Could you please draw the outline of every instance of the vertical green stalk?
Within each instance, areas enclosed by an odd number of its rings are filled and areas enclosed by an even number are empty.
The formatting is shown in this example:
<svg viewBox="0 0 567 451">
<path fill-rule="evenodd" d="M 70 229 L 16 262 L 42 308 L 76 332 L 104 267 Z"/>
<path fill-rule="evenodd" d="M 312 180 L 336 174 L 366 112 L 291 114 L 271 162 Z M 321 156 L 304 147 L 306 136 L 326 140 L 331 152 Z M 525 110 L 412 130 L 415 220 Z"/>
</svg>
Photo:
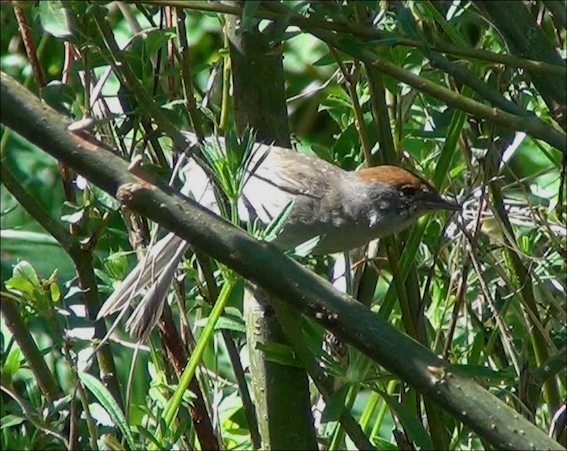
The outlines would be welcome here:
<svg viewBox="0 0 567 451">
<path fill-rule="evenodd" d="M 186 367 L 180 379 L 178 386 L 167 407 L 163 415 L 163 422 L 166 428 L 170 426 L 181 404 L 182 398 L 195 374 L 197 367 L 201 361 L 205 350 L 214 333 L 216 323 L 222 314 L 226 305 L 235 286 L 237 278 L 230 273 L 225 279 L 226 281 L 222 288 L 218 298 L 210 314 L 206 325 L 198 341 Z M 155 436 L 159 444 L 163 436 L 163 432 L 159 428 Z M 157 449 L 154 444 L 150 449 Z"/>
</svg>

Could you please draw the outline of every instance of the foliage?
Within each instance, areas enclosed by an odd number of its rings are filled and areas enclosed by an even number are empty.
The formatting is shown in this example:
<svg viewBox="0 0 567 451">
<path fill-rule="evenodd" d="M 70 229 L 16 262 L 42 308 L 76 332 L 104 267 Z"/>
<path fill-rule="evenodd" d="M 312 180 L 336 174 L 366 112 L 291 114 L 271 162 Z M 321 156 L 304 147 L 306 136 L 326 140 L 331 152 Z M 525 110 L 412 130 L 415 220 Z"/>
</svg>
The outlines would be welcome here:
<svg viewBox="0 0 567 451">
<path fill-rule="evenodd" d="M 552 138 L 565 129 L 565 99 L 543 90 L 540 79 L 565 79 L 565 18 L 556 7 L 562 2 L 530 2 L 528 11 L 537 29 L 559 56 L 559 62 L 521 56 L 484 2 L 338 2 L 246 2 L 243 8 L 218 2 L 39 2 L 1 3 L 1 67 L 71 120 L 95 119 L 86 128 L 113 151 L 168 182 L 179 156 L 162 123 L 169 121 L 177 128 L 228 136 L 227 155 L 212 145 L 205 156 L 220 185 L 216 196 L 228 220 L 240 224 L 234 200 L 240 189 L 248 147 L 234 138 L 230 91 L 230 52 L 223 34 L 226 13 L 241 15 L 243 31 L 259 25 L 283 49 L 288 111 L 295 147 L 352 171 L 368 162 L 400 164 L 421 173 L 464 205 L 460 215 L 425 218 L 411 230 L 346 256 L 317 258 L 294 255 L 303 263 L 481 383 L 546 432 L 551 429 L 565 399 L 565 175 L 564 151 Z M 250 402 L 242 392 L 242 380 L 249 381 L 242 303 L 244 283 L 226 268 L 197 253 L 188 252 L 168 297 L 187 349 L 199 348 L 201 360 L 196 372 L 200 394 L 183 392 L 176 421 L 166 428 L 163 418 L 178 384 L 180 371 L 164 352 L 163 336 L 154 331 L 147 345 L 135 346 L 120 324 L 113 334 L 111 350 L 116 372 L 93 358 L 93 349 L 103 337 L 96 334 L 86 291 L 102 302 L 135 265 L 137 253 L 161 231 L 123 210 L 113 199 L 4 127 L 1 141 L 2 165 L 13 174 L 17 188 L 35 201 L 31 208 L 16 200 L 4 174 L 2 189 L 2 301 L 15 304 L 58 390 L 48 397 L 34 362 L 22 357 L 21 342 L 2 324 L 2 445 L 4 449 L 109 448 L 206 447 L 193 419 L 208 415 L 227 449 L 253 449 Z M 301 321 L 304 342 L 328 374 L 334 377 L 336 390 L 315 419 L 319 439 L 329 450 L 354 447 L 339 419 L 344 408 L 351 413 L 376 449 L 446 446 L 451 449 L 480 449 L 489 445 L 453 417 L 438 411 L 441 427 L 432 423 L 431 405 L 406 383 L 349 347 L 346 365 L 335 360 L 321 344 L 326 331 L 317 323 L 304 317 Z M 257 351 L 282 364 L 299 365 L 293 349 L 270 346 Z M 67 245 L 46 232 L 39 218 L 50 217 L 68 238 Z M 213 303 L 223 288 L 224 313 L 212 323 Z M 253 224 L 248 231 L 269 240 L 286 214 L 285 210 L 264 236 Z M 313 385 L 313 407 L 324 405 Z M 555 435 L 565 445 L 565 430 Z M 235 364 L 232 347 L 245 372 Z"/>
</svg>

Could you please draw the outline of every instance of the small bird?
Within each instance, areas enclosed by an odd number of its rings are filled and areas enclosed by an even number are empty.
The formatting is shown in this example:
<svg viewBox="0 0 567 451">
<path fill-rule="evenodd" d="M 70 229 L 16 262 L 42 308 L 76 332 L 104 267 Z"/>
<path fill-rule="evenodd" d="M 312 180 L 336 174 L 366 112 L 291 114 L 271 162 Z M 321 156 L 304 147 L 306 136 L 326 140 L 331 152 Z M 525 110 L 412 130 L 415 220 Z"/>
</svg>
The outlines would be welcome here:
<svg viewBox="0 0 567 451">
<path fill-rule="evenodd" d="M 247 170 L 247 175 L 238 204 L 240 218 L 244 220 L 258 219 L 266 225 L 292 202 L 291 210 L 273 243 L 283 250 L 291 249 L 313 238 L 320 237 L 310 252 L 314 254 L 327 254 L 347 251 L 362 246 L 375 239 L 396 233 L 412 225 L 420 216 L 439 210 L 457 210 L 461 207 L 456 202 L 443 198 L 431 184 L 416 174 L 396 166 L 385 165 L 349 172 L 321 159 L 304 155 L 290 149 L 256 143 Z M 141 339 L 146 338 L 161 315 L 167 290 L 176 269 L 189 245 L 186 241 L 170 233 L 151 247 L 147 255 L 125 279 L 118 288 L 107 300 L 98 314 L 100 318 L 122 309 L 130 300 L 149 284 L 150 288 L 127 322 L 126 329 Z M 213 211 L 218 211 L 210 185 L 202 169 L 193 162 L 185 168 L 186 185 L 182 191 L 191 192 L 198 201 Z M 188 144 L 195 145 L 196 137 L 190 133 L 186 133 Z"/>
</svg>

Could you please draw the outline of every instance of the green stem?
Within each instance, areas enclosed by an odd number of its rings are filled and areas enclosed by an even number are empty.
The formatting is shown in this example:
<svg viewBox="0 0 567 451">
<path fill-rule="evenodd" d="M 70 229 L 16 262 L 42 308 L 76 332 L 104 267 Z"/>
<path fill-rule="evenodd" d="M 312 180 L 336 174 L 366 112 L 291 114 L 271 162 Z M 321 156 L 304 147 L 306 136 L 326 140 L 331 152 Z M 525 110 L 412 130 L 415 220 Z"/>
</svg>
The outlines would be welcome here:
<svg viewBox="0 0 567 451">
<path fill-rule="evenodd" d="M 180 379 L 178 386 L 167 407 L 163 415 L 164 425 L 168 429 L 176 415 L 181 404 L 184 393 L 186 392 L 200 362 L 207 346 L 214 333 L 216 324 L 223 312 L 226 305 L 235 286 L 237 279 L 233 276 L 228 276 L 222 288 L 218 298 L 212 310 L 206 325 L 198 342 Z M 161 440 L 163 431 L 159 430 L 156 435 L 158 444 Z M 150 449 L 157 449 L 154 444 Z"/>
</svg>

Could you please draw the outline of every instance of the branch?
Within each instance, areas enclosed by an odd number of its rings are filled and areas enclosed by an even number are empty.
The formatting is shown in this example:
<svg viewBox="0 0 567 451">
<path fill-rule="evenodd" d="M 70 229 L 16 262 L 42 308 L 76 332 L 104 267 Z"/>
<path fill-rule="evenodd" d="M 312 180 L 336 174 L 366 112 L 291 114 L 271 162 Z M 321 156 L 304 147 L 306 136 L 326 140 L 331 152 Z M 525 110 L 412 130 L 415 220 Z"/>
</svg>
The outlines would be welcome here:
<svg viewBox="0 0 567 451">
<path fill-rule="evenodd" d="M 362 24 L 347 21 L 325 20 L 312 17 L 306 17 L 296 13 L 290 14 L 290 9 L 276 2 L 263 2 L 254 14 L 254 18 L 276 20 L 288 20 L 290 25 L 299 26 L 302 30 L 310 33 L 314 30 L 328 30 L 347 34 L 351 34 L 367 41 L 375 40 L 377 45 L 386 45 L 392 47 L 401 46 L 435 51 L 447 54 L 505 65 L 510 67 L 519 68 L 563 78 L 567 74 L 567 70 L 564 64 L 549 64 L 541 61 L 537 58 L 527 59 L 508 54 L 496 53 L 482 49 L 465 47 L 444 43 L 433 45 L 420 41 L 403 37 L 398 34 L 381 30 Z M 225 3 L 193 0 L 144 0 L 145 4 L 157 6 L 169 6 L 203 12 L 216 13 L 242 17 L 243 9 L 240 5 L 229 5 Z M 126 3 L 135 3 L 140 0 L 125 0 Z"/>
<path fill-rule="evenodd" d="M 523 131 L 530 135 L 543 141 L 567 154 L 567 142 L 565 133 L 554 128 L 534 115 L 520 116 L 503 111 L 459 94 L 427 79 L 419 76 L 388 61 L 380 58 L 372 51 L 365 49 L 363 45 L 354 46 L 332 33 L 320 31 L 313 31 L 312 34 L 328 44 L 360 60 L 386 75 L 390 76 L 424 93 L 443 101 L 448 105 L 474 116 L 492 122 L 503 127 L 517 131 Z"/>
<path fill-rule="evenodd" d="M 263 243 L 163 184 L 152 184 L 142 171 L 137 175 L 129 173 L 126 162 L 110 152 L 67 131 L 67 121 L 2 72 L 0 88 L 0 118 L 1 122 L 67 165 L 75 169 L 92 182 L 117 198 L 130 209 L 157 222 L 236 271 L 318 322 L 430 398 L 497 448 L 512 449 L 531 449 L 535 446 L 546 449 L 564 449 L 542 431 L 470 378 L 461 375 L 445 361 L 333 287 L 327 282 L 280 252 L 271 244 Z"/>
</svg>

